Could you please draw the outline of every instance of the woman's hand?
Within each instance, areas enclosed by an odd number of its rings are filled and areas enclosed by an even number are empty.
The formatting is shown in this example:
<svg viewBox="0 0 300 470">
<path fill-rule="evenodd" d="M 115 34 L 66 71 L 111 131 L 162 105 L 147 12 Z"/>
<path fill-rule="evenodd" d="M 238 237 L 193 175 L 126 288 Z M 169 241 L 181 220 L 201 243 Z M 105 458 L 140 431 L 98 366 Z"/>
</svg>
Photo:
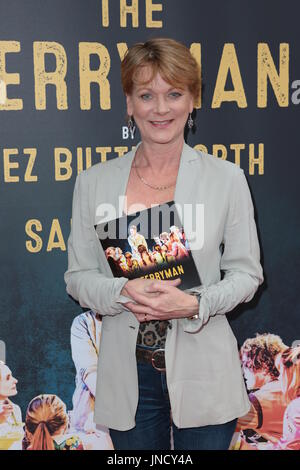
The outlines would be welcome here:
<svg viewBox="0 0 300 470">
<path fill-rule="evenodd" d="M 145 289 L 152 284 L 152 280 L 149 279 L 137 278 L 135 279 L 129 280 L 124 286 L 121 292 L 121 295 L 125 295 L 124 296 L 133 298 L 132 294 L 136 293 L 139 294 L 147 294 L 148 298 L 152 297 L 156 297 L 160 294 L 156 292 L 147 292 Z M 172 285 L 176 286 L 180 283 L 180 279 L 176 279 L 178 280 L 166 281 L 158 281 L 160 282 L 171 283 L 168 285 Z"/>
<path fill-rule="evenodd" d="M 124 287 L 121 293 L 133 299 L 137 303 L 131 302 L 124 303 L 125 306 L 135 315 L 139 322 L 154 320 L 169 320 L 175 318 L 180 318 L 192 316 L 198 312 L 199 306 L 197 299 L 192 295 L 185 293 L 176 287 L 181 283 L 180 277 L 178 279 L 170 281 L 139 279 L 135 279 L 128 282 Z"/>
</svg>

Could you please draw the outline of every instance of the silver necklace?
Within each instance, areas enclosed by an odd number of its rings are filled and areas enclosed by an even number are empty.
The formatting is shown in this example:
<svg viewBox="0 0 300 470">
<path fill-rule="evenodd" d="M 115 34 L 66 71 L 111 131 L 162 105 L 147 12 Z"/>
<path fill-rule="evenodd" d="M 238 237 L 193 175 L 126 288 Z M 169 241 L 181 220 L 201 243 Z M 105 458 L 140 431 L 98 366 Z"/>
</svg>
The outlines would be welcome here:
<svg viewBox="0 0 300 470">
<path fill-rule="evenodd" d="M 144 184 L 153 189 L 158 190 L 164 190 L 175 186 L 176 183 L 172 184 L 173 185 L 161 186 L 155 186 L 148 183 L 139 173 L 136 165 L 133 165 L 133 169 L 134 167 L 139 178 L 143 183 Z"/>
</svg>

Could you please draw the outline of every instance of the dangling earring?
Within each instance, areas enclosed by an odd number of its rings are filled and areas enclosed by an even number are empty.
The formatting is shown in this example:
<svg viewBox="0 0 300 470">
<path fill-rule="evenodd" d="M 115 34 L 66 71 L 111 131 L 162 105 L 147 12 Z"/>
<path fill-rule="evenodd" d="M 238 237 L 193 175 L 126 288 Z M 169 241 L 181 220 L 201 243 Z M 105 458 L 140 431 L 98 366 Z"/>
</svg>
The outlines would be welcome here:
<svg viewBox="0 0 300 470">
<path fill-rule="evenodd" d="M 128 128 L 132 139 L 134 139 L 134 134 L 136 129 L 136 125 L 135 127 L 134 122 L 131 116 L 130 116 L 128 120 L 127 126 Z"/>
<path fill-rule="evenodd" d="M 188 128 L 191 129 L 193 128 L 194 124 L 194 122 L 192 118 L 191 114 L 190 112 L 189 116 L 187 124 L 188 122 Z"/>
</svg>

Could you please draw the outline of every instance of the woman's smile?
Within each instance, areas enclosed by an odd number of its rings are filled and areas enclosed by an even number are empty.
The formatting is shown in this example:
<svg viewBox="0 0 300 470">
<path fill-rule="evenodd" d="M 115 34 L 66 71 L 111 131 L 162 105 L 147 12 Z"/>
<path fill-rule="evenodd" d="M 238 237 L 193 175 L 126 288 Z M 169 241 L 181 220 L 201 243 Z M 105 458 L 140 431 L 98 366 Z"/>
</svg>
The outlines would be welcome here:
<svg viewBox="0 0 300 470">
<path fill-rule="evenodd" d="M 152 125 L 154 127 L 163 129 L 169 127 L 169 126 L 173 121 L 173 119 L 169 120 L 160 120 L 150 121 L 150 122 Z"/>
</svg>

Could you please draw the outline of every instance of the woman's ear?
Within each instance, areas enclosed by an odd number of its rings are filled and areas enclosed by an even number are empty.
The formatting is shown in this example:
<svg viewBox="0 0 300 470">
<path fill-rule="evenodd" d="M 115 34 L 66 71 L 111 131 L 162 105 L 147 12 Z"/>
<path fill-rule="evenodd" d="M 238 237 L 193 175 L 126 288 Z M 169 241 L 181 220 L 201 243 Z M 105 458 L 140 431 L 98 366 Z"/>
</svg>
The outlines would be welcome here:
<svg viewBox="0 0 300 470">
<path fill-rule="evenodd" d="M 192 114 L 195 106 L 194 99 L 195 98 L 192 98 L 190 103 L 190 107 L 189 110 L 190 114 Z"/>
<path fill-rule="evenodd" d="M 130 116 L 134 115 L 133 114 L 132 97 L 130 95 L 126 94 L 126 98 L 127 112 L 128 115 Z"/>
</svg>

